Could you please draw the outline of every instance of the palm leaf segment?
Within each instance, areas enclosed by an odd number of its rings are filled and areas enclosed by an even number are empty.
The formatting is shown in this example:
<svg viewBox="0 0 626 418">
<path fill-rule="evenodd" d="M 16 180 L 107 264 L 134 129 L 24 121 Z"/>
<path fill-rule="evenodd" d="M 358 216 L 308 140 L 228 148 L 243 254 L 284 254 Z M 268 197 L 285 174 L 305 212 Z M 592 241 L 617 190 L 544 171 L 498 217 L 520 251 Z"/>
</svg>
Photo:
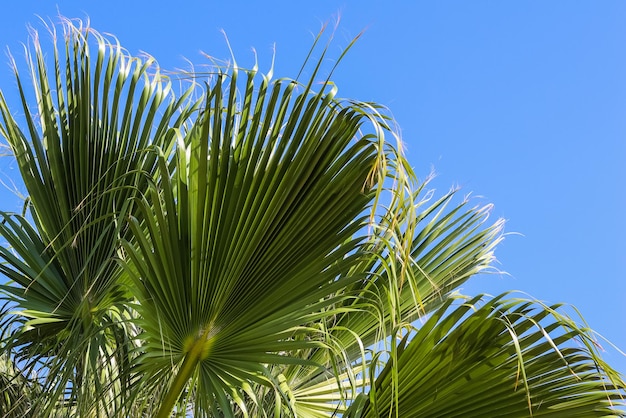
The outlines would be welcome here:
<svg viewBox="0 0 626 418">
<path fill-rule="evenodd" d="M 449 209 L 454 192 L 434 201 L 424 193 L 399 151 L 385 140 L 389 121 L 375 105 L 337 99 L 335 86 L 327 82 L 314 92 L 312 84 L 257 75 L 256 70 L 243 71 L 234 66 L 216 72 L 200 94 L 196 84 L 177 99 L 153 62 L 130 58 L 95 32 L 67 25 L 65 54 L 54 51 L 55 73 L 50 82 L 38 42 L 31 62 L 41 132 L 28 108 L 24 88 L 17 77 L 28 128 L 23 132 L 1 96 L 2 132 L 13 149 L 30 196 L 31 225 L 25 217 L 6 214 L 0 228 L 10 247 L 2 248 L 2 272 L 13 281 L 2 287 L 18 311 L 7 315 L 13 331 L 2 347 L 9 356 L 19 349 L 30 370 L 44 370 L 43 387 L 54 389 L 48 399 L 33 406 L 73 416 L 183 415 L 190 410 L 197 416 L 277 416 L 322 417 L 344 412 L 345 416 L 418 416 L 456 413 L 455 400 L 465 399 L 477 416 L 503 411 L 514 417 L 535 413 L 609 415 L 624 394 L 624 382 L 600 361 L 587 331 L 547 307 L 535 305 L 535 314 L 524 301 L 493 299 L 469 314 L 477 299 L 452 310 L 451 292 L 470 277 L 490 266 L 502 223 L 484 227 L 488 208 L 468 208 L 465 202 Z M 494 406 L 483 397 L 489 387 L 502 391 L 502 401 Z M 89 51 L 89 36 L 99 48 L 94 63 Z M 429 318 L 423 327 L 407 333 L 419 317 Z M 586 342 L 582 348 L 570 344 L 576 337 Z M 202 98 L 189 102 L 190 93 Z"/>
</svg>

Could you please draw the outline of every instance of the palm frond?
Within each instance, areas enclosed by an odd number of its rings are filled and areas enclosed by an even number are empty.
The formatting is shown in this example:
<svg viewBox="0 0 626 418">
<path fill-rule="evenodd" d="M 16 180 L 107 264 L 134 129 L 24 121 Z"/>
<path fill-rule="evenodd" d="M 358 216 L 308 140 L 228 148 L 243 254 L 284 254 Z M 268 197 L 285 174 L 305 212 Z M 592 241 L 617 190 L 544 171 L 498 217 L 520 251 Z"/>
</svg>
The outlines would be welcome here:
<svg viewBox="0 0 626 418">
<path fill-rule="evenodd" d="M 214 84 L 208 86 L 203 113 L 178 146 L 176 172 L 170 173 L 165 156 L 160 157 L 159 180 L 138 203 L 145 223 L 136 220 L 131 223 L 136 245 L 129 242 L 124 246 L 138 273 L 135 281 L 146 342 L 144 357 L 152 369 L 159 358 L 162 370 L 178 369 L 171 383 L 174 396 L 163 401 L 167 411 L 191 377 L 208 399 L 215 397 L 224 414 L 233 399 L 224 396 L 233 385 L 249 380 L 273 383 L 266 376 L 264 363 L 307 364 L 305 360 L 281 354 L 302 348 L 324 346 L 312 328 L 304 326 L 332 313 L 325 309 L 346 297 L 337 292 L 363 277 L 342 274 L 358 261 L 365 236 L 358 233 L 366 224 L 366 212 L 374 194 L 369 180 L 381 154 L 376 142 L 358 132 L 366 119 L 356 105 L 337 102 L 333 88 L 316 92 L 293 81 L 263 79 L 255 94 L 255 72 L 245 72 L 244 98 L 237 99 L 239 70 L 234 68 L 227 74 L 219 73 Z M 295 338 L 302 333 L 314 335 L 309 339 Z M 166 376 L 161 370 L 154 375 Z"/>
<path fill-rule="evenodd" d="M 13 283 L 3 287 L 15 307 L 16 314 L 23 319 L 7 344 L 20 347 L 23 354 L 49 371 L 46 386 L 60 400 L 67 389 L 72 393 L 71 397 L 79 396 L 78 391 L 92 388 L 85 379 L 96 379 L 91 383 L 100 384 L 102 363 L 122 365 L 111 360 L 121 352 L 129 352 L 123 323 L 114 319 L 115 313 L 127 310 L 126 304 L 131 298 L 122 279 L 123 270 L 117 262 L 120 238 L 129 234 L 124 217 L 133 213 L 132 197 L 145 188 L 156 163 L 156 156 L 147 149 L 154 145 L 169 152 L 175 143 L 174 129 L 182 124 L 193 110 L 193 104 L 187 105 L 185 93 L 180 100 L 172 97 L 170 84 L 152 59 L 144 61 L 128 56 L 117 43 L 113 43 L 88 28 L 64 21 L 63 50 L 55 42 L 52 63 L 48 66 L 37 32 L 33 32 L 31 48 L 26 48 L 36 110 L 29 108 L 30 95 L 15 64 L 14 68 L 27 128 L 23 132 L 0 92 L 0 132 L 12 149 L 29 196 L 29 216 L 2 213 L 0 232 L 9 245 L 0 249 L 0 256 L 4 261 L 0 269 Z M 56 41 L 57 33 L 52 29 L 50 34 Z M 56 408 L 54 400 L 46 408 Z M 82 376 L 90 369 L 91 377 Z"/>
<path fill-rule="evenodd" d="M 511 298 L 504 294 L 494 298 L 479 297 L 460 299 L 450 298 L 416 332 L 406 333 L 395 349 L 398 353 L 373 380 L 371 392 L 354 405 L 346 417 L 398 416 L 403 417 L 470 417 L 501 416 L 512 417 L 543 416 L 592 417 L 621 416 L 625 404 L 623 379 L 600 359 L 596 342 L 591 337 L 590 330 L 580 325 L 559 310 L 559 305 L 547 306 L 530 300 Z"/>
</svg>

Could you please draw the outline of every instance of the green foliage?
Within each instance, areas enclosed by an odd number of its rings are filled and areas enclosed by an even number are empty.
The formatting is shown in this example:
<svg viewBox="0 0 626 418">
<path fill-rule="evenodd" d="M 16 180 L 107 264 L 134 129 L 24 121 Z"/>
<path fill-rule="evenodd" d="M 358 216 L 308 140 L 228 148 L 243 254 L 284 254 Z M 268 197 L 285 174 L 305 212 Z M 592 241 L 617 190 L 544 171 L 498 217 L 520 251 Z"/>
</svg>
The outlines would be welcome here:
<svg viewBox="0 0 626 418">
<path fill-rule="evenodd" d="M 325 55 L 313 63 L 310 80 L 277 79 L 235 66 L 217 67 L 212 74 L 187 74 L 191 81 L 178 94 L 153 60 L 130 57 L 117 43 L 90 29 L 64 21 L 62 49 L 55 41 L 50 67 L 35 32 L 26 58 L 34 89 L 29 92 L 14 64 L 25 129 L 0 93 L 0 131 L 14 154 L 28 194 L 24 215 L 1 212 L 0 233 L 6 242 L 0 249 L 0 270 L 10 281 L 1 286 L 3 300 L 0 380 L 2 416 L 225 416 L 369 417 L 374 416 L 623 416 L 625 381 L 600 359 L 591 331 L 552 307 L 507 296 L 462 298 L 453 292 L 470 277 L 490 268 L 495 247 L 501 239 L 502 220 L 487 224 L 489 207 L 469 207 L 467 199 L 456 204 L 454 190 L 437 199 L 418 181 L 402 154 L 392 121 L 379 105 L 337 98 L 337 88 L 329 81 L 316 83 Z"/>
</svg>

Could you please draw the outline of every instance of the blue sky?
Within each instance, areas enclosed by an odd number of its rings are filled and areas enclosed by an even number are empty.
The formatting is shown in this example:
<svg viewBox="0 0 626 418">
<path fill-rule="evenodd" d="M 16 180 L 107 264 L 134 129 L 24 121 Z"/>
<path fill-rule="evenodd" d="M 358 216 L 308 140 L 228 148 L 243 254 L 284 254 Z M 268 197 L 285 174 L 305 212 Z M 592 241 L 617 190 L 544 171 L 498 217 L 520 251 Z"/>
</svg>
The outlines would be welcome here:
<svg viewBox="0 0 626 418">
<path fill-rule="evenodd" d="M 496 1 L 388 1 L 246 2 L 185 1 L 156 3 L 144 1 L 69 1 L 49 2 L 22 0 L 7 3 L 0 17 L 0 47 L 9 46 L 19 62 L 22 56 L 21 43 L 27 41 L 27 24 L 40 27 L 37 15 L 57 21 L 57 9 L 66 17 L 90 18 L 93 28 L 114 34 L 133 55 L 144 50 L 156 58 L 164 69 L 187 68 L 185 57 L 197 64 L 209 63 L 199 51 L 227 60 L 230 54 L 220 30 L 224 28 L 240 65 L 249 67 L 255 60 L 250 48 L 256 48 L 262 69 L 269 68 L 274 43 L 276 48 L 275 76 L 295 76 L 321 24 L 342 15 L 331 52 L 336 58 L 353 37 L 366 30 L 334 75 L 340 96 L 375 101 L 390 107 L 401 128 L 408 157 L 418 175 L 424 179 L 433 168 L 438 175 L 431 185 L 442 192 L 457 184 L 477 198 L 477 203 L 494 203 L 493 216 L 506 218 L 509 235 L 496 252 L 500 269 L 510 274 L 478 277 L 462 289 L 470 294 L 518 289 L 546 302 L 565 302 L 576 305 L 592 328 L 626 351 L 626 197 L 624 190 L 626 171 L 626 1 Z M 0 88 L 13 102 L 15 92 L 7 57 L 0 58 Z M 20 178 L 8 157 L 0 159 L 0 179 L 5 182 Z M 3 210 L 20 210 L 21 202 L 0 186 L 0 205 Z M 626 374 L 626 358 L 606 346 L 605 358 L 621 372 Z"/>
</svg>

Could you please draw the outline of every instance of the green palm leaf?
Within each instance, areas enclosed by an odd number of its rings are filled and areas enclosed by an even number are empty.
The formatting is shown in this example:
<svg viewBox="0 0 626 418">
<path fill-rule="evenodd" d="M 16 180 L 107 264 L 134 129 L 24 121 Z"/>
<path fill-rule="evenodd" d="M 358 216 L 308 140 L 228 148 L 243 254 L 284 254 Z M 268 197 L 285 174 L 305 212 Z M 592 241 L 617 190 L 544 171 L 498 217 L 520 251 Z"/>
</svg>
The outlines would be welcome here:
<svg viewBox="0 0 626 418">
<path fill-rule="evenodd" d="M 144 221 L 131 223 L 136 243 L 124 245 L 137 271 L 136 284 L 145 342 L 143 357 L 153 370 L 158 357 L 162 368 L 154 376 L 169 376 L 172 364 L 179 365 L 163 410 L 168 412 L 184 385 L 192 378 L 206 398 L 214 398 L 223 414 L 228 414 L 232 400 L 220 394 L 248 380 L 273 384 L 267 376 L 266 363 L 307 364 L 306 360 L 287 355 L 292 350 L 323 346 L 318 331 L 305 325 L 346 309 L 332 307 L 347 297 L 337 291 L 364 278 L 360 275 L 342 275 L 358 262 L 365 237 L 354 234 L 365 226 L 364 214 L 373 196 L 368 180 L 382 152 L 368 136 L 358 134 L 362 123 L 370 121 L 356 105 L 335 101 L 333 90 L 316 93 L 291 81 L 263 79 L 256 94 L 254 71 L 246 72 L 245 95 L 240 101 L 236 98 L 238 71 L 235 67 L 229 74 L 219 73 L 207 92 L 205 105 L 196 124 L 190 129 L 177 150 L 177 172 L 170 173 L 164 155 L 161 159 L 158 184 L 139 203 Z M 304 332 L 312 338 L 297 338 Z"/>
<path fill-rule="evenodd" d="M 364 395 L 349 409 L 348 417 L 398 416 L 403 417 L 477 417 L 492 416 L 513 417 L 540 416 L 563 417 L 620 416 L 619 407 L 624 408 L 624 381 L 607 365 L 599 359 L 595 341 L 590 338 L 589 331 L 558 311 L 559 306 L 546 306 L 524 299 L 505 299 L 505 294 L 490 300 L 481 296 L 462 300 L 458 307 L 453 306 L 458 299 L 450 298 L 414 333 L 407 334 L 396 346 L 397 353 L 375 379 L 368 397 Z"/>
<path fill-rule="evenodd" d="M 118 256 L 119 239 L 129 233 L 123 218 L 133 211 L 130 199 L 144 188 L 158 158 L 146 150 L 153 145 L 166 150 L 172 149 L 175 139 L 172 129 L 182 124 L 190 111 L 184 104 L 186 95 L 177 100 L 171 96 L 169 82 L 161 76 L 153 60 L 142 61 L 127 56 L 119 45 L 112 44 L 95 32 L 66 23 L 64 27 L 65 51 L 55 48 L 50 72 L 36 33 L 33 37 L 33 55 L 28 56 L 37 107 L 35 114 L 31 111 L 22 79 L 15 65 L 15 74 L 28 129 L 23 132 L 0 93 L 1 133 L 12 148 L 28 193 L 29 217 L 3 213 L 0 231 L 10 246 L 0 249 L 0 256 L 5 260 L 0 269 L 13 283 L 2 287 L 10 296 L 18 312 L 15 324 L 18 328 L 8 345 L 21 347 L 21 356 L 29 359 L 31 368 L 47 368 L 47 384 L 58 397 L 67 389 L 78 397 L 78 391 L 91 389 L 121 371 L 115 369 L 127 362 L 118 355 L 129 351 L 129 339 L 119 318 L 124 317 L 130 297 L 121 278 L 123 270 L 115 260 Z M 102 382 L 101 369 L 113 364 Z M 94 56 L 89 45 L 93 39 Z"/>
</svg>

